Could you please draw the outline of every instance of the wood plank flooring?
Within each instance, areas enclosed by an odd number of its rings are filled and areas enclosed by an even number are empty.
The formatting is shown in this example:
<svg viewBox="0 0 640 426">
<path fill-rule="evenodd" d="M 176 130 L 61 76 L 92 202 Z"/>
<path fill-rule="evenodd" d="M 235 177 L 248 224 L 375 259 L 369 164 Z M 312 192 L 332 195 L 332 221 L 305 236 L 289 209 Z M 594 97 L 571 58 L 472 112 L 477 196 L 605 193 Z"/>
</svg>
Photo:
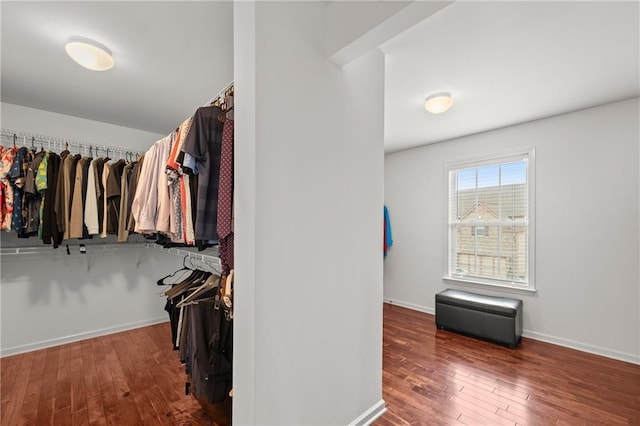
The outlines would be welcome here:
<svg viewBox="0 0 640 426">
<path fill-rule="evenodd" d="M 171 335 L 169 322 L 14 356 L 1 358 L 1 396 L 0 417 L 2 426 L 29 425 L 208 425 L 214 424 L 204 413 L 195 399 L 184 394 L 185 380 L 184 369 L 170 343 Z"/>
<path fill-rule="evenodd" d="M 384 305 L 384 346 L 383 395 L 389 411 L 374 424 L 380 425 L 640 425 L 640 366 L 608 359 L 528 339 L 514 350 L 436 329 L 433 316 L 390 305 Z M 171 347 L 169 323 L 165 323 L 1 359 L 0 419 L 2 425 L 213 425 L 195 399 L 184 395 L 184 370 Z"/>
<path fill-rule="evenodd" d="M 389 411 L 374 424 L 378 426 L 398 425 L 640 425 L 640 366 L 593 355 L 525 338 L 516 350 L 436 329 L 434 316 L 386 304 L 384 308 L 383 376 L 383 395 Z"/>
</svg>

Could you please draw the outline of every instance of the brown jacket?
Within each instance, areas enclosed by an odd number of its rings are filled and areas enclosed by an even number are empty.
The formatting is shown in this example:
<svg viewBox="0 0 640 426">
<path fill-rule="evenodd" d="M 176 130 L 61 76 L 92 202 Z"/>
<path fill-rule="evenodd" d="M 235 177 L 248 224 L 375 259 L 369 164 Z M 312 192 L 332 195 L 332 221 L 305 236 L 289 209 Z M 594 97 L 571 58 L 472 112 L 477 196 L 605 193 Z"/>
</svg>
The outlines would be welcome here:
<svg viewBox="0 0 640 426">
<path fill-rule="evenodd" d="M 89 160 L 86 156 L 77 161 L 74 181 L 73 198 L 70 205 L 70 225 L 69 238 L 83 238 L 83 223 L 84 225 L 83 216 L 84 209 L 83 196 L 83 170 L 86 164 Z"/>
</svg>

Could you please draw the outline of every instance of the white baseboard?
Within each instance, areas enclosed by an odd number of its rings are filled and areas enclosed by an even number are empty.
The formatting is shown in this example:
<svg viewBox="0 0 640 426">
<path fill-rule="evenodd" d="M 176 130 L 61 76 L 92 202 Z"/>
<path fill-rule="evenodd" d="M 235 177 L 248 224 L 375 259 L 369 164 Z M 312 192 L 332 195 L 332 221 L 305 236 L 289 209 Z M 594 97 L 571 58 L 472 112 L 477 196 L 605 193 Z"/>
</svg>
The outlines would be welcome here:
<svg viewBox="0 0 640 426">
<path fill-rule="evenodd" d="M 384 298 L 384 302 L 389 304 L 407 308 L 413 310 L 430 314 L 435 315 L 435 309 L 428 307 L 407 302 L 399 300 L 387 298 Z"/>
<path fill-rule="evenodd" d="M 28 352 L 74 342 L 134 329 L 169 321 L 167 317 L 160 317 L 106 328 L 85 332 L 63 337 L 46 340 L 7 348 L 0 349 L 0 357 L 4 357 Z"/>
<path fill-rule="evenodd" d="M 640 365 L 640 356 L 621 352 L 608 349 L 575 341 L 528 330 L 523 330 L 523 336 L 528 338 L 577 350 L 609 358 L 627 362 Z"/>
<path fill-rule="evenodd" d="M 621 352 L 609 349 L 587 344 L 542 333 L 527 330 L 523 330 L 523 336 L 528 338 L 545 342 L 605 357 L 618 360 L 640 365 L 640 356 Z M 430 314 L 435 315 L 435 309 L 395 299 L 385 298 L 383 302 Z"/>
<path fill-rule="evenodd" d="M 351 426 L 367 426 L 371 424 L 380 417 L 387 411 L 385 401 L 381 399 L 357 418 L 348 425 Z"/>
</svg>

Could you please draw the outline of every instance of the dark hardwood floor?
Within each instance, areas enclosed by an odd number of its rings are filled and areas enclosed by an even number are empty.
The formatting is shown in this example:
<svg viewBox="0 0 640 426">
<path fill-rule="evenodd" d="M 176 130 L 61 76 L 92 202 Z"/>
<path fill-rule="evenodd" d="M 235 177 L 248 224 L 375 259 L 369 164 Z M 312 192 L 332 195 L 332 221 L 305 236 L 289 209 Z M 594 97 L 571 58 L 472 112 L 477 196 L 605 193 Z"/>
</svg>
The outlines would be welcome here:
<svg viewBox="0 0 640 426">
<path fill-rule="evenodd" d="M 184 394 L 184 370 L 170 344 L 171 336 L 169 322 L 5 358 L 1 359 L 1 424 L 6 426 L 23 425 L 207 425 L 213 424 L 204 414 L 196 400 Z"/>
<path fill-rule="evenodd" d="M 390 305 L 384 305 L 384 350 L 383 394 L 389 410 L 375 425 L 516 425 L 640 425 L 640 366 L 608 359 L 527 339 L 515 350 L 435 329 L 433 316 Z M 184 394 L 184 370 L 171 347 L 169 324 L 165 323 L 1 359 L 1 425 L 213 425 L 193 398 Z"/>
<path fill-rule="evenodd" d="M 436 330 L 434 316 L 386 304 L 384 308 L 383 393 L 389 411 L 376 422 L 377 426 L 400 425 L 640 425 L 640 366 L 593 355 L 525 338 L 515 350 L 445 331 Z"/>
</svg>

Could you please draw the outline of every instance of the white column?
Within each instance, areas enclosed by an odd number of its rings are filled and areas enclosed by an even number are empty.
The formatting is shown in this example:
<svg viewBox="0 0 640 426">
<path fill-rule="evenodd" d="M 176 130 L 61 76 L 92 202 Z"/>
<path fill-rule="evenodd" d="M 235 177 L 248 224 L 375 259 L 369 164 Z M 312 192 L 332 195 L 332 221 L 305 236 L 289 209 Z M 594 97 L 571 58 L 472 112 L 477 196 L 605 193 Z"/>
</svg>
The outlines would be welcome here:
<svg viewBox="0 0 640 426">
<path fill-rule="evenodd" d="M 382 409 L 382 254 L 384 57 L 376 49 L 340 69 L 330 62 L 325 52 L 325 3 L 316 2 L 237 2 L 234 8 L 236 111 L 236 278 L 234 370 L 234 425 L 336 425 L 367 421 L 363 414 Z"/>
</svg>

